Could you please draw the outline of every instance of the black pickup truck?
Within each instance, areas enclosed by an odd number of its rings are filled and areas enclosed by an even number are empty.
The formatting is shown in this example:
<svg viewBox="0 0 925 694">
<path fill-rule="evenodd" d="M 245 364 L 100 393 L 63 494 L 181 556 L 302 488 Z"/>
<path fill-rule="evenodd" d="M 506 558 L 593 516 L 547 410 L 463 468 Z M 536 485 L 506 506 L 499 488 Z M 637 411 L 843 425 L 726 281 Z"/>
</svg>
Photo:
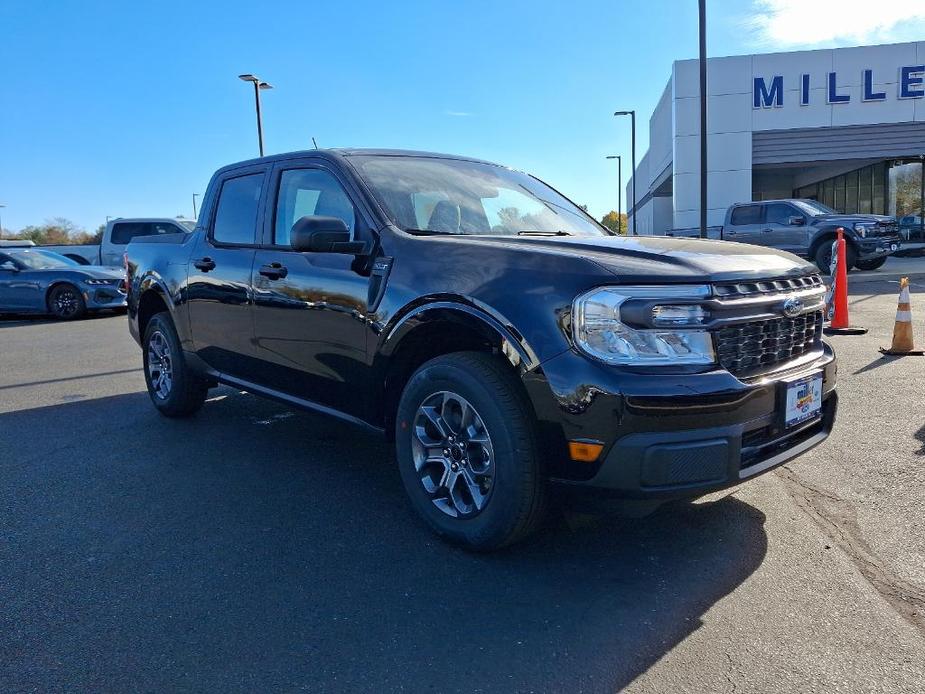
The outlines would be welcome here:
<svg viewBox="0 0 925 694">
<path fill-rule="evenodd" d="M 223 384 L 345 419 L 394 438 L 399 471 L 413 507 L 438 535 L 471 548 L 489 550 L 515 542 L 537 526 L 549 497 L 614 497 L 644 505 L 699 495 L 743 482 L 810 449 L 830 435 L 836 412 L 836 366 L 833 351 L 822 339 L 824 285 L 815 267 L 785 252 L 741 244 L 648 237 L 615 237 L 557 191 L 529 175 L 483 161 L 445 155 L 387 150 L 313 150 L 246 161 L 219 169 L 208 188 L 194 233 L 136 238 L 127 249 L 129 329 L 141 346 L 149 397 L 164 416 L 188 416 L 202 406 L 209 388 Z"/>
</svg>

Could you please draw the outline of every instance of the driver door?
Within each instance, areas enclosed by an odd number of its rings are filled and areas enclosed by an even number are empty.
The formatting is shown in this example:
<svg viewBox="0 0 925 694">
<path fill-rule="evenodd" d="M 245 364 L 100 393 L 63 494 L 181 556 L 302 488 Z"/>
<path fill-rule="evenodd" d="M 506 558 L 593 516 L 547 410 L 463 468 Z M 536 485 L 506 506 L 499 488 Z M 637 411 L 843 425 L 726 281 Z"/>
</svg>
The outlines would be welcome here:
<svg viewBox="0 0 925 694">
<path fill-rule="evenodd" d="M 328 216 L 341 218 L 351 231 L 353 239 L 371 239 L 371 233 L 349 189 L 337 175 L 322 163 L 290 162 L 279 163 L 274 169 L 268 202 L 270 224 L 263 245 L 257 251 L 252 272 L 255 342 L 261 373 L 259 382 L 281 392 L 357 416 L 364 414 L 366 386 L 366 314 L 370 280 L 363 261 L 347 254 L 298 252 L 289 247 L 289 235 L 293 224 L 303 216 Z"/>
<path fill-rule="evenodd" d="M 45 309 L 44 302 L 44 295 L 34 271 L 23 269 L 11 258 L 7 254 L 0 253 L 0 312 L 5 311 L 19 312 L 24 311 L 40 311 Z"/>
<path fill-rule="evenodd" d="M 774 202 L 766 204 L 765 223 L 762 229 L 762 236 L 766 239 L 762 244 L 794 253 L 806 252 L 808 245 L 805 238 L 807 233 L 804 215 L 790 204 L 781 202 Z M 799 218 L 804 220 L 804 225 L 795 225 L 790 223 L 792 218 Z"/>
</svg>

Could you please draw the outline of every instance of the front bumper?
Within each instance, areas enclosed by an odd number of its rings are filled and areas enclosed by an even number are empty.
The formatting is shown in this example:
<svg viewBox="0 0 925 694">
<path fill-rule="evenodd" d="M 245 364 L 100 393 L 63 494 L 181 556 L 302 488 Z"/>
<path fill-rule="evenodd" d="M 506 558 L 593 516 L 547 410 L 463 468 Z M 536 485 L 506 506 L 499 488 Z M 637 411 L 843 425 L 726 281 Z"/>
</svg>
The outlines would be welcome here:
<svg viewBox="0 0 925 694">
<path fill-rule="evenodd" d="M 597 364 L 571 351 L 543 363 L 542 370 L 524 378 L 540 423 L 544 449 L 551 452 L 549 463 L 553 481 L 574 490 L 588 490 L 619 498 L 664 500 L 697 496 L 736 485 L 791 460 L 825 440 L 833 429 L 837 409 L 836 364 L 832 349 L 826 344 L 822 353 L 797 366 L 744 382 L 724 370 L 666 374 L 631 372 Z M 817 372 L 823 373 L 823 400 L 821 417 L 805 425 L 784 430 L 780 413 L 781 379 Z M 568 455 L 568 441 L 598 442 L 605 446 L 594 463 L 573 462 Z"/>
<path fill-rule="evenodd" d="M 870 237 L 858 240 L 859 260 L 868 260 L 890 255 L 901 249 L 901 240 L 898 234 L 894 236 Z"/>
<path fill-rule="evenodd" d="M 88 310 L 121 309 L 127 307 L 127 294 L 123 289 L 117 286 L 102 285 L 100 286 L 86 286 L 81 289 L 86 306 Z"/>
</svg>

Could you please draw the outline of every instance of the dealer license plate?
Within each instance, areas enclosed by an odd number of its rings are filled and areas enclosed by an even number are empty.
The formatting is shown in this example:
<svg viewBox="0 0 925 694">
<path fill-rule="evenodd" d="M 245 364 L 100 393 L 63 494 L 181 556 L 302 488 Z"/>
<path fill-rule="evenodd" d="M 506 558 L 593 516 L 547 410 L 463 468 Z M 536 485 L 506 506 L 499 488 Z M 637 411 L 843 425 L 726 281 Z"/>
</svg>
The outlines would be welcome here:
<svg viewBox="0 0 925 694">
<path fill-rule="evenodd" d="M 822 387 L 823 379 L 822 374 L 816 374 L 786 384 L 785 413 L 785 427 L 789 428 L 818 417 L 821 411 L 822 397 Z"/>
</svg>

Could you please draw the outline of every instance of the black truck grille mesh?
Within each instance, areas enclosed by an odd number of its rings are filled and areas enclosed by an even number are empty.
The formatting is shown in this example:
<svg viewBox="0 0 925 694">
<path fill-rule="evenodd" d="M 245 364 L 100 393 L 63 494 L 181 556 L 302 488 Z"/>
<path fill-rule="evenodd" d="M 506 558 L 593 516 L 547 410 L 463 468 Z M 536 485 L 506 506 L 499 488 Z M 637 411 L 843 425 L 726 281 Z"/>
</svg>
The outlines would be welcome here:
<svg viewBox="0 0 925 694">
<path fill-rule="evenodd" d="M 722 328 L 715 333 L 715 343 L 719 362 L 727 370 L 736 375 L 740 375 L 769 370 L 780 363 L 795 359 L 816 349 L 821 349 L 821 339 L 823 323 L 823 311 L 818 311 L 791 318 L 780 318 L 757 321 Z"/>
</svg>

